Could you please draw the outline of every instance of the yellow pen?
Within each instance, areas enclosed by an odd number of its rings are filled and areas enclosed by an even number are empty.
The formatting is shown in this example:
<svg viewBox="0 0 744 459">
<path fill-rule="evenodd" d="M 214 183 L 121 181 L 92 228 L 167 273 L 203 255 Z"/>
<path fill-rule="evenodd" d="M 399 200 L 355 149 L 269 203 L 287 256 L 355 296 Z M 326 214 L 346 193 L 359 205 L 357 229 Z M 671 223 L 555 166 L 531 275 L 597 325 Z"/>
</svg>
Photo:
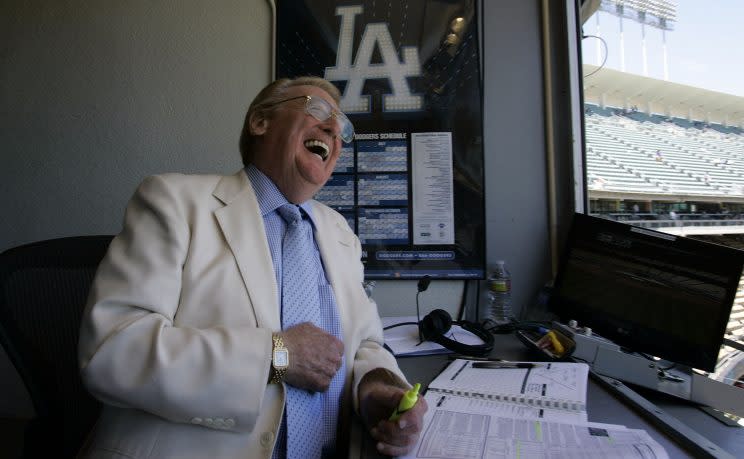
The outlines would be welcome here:
<svg viewBox="0 0 744 459">
<path fill-rule="evenodd" d="M 555 354 L 559 356 L 561 356 L 564 354 L 565 350 L 562 344 L 558 339 L 555 334 L 552 330 L 547 333 L 547 335 L 551 342 Z"/>
<path fill-rule="evenodd" d="M 418 399 L 418 393 L 422 384 L 416 383 L 411 389 L 405 392 L 400 401 L 398 406 L 389 419 L 391 421 L 397 421 L 404 412 L 412 408 L 416 403 Z"/>
</svg>

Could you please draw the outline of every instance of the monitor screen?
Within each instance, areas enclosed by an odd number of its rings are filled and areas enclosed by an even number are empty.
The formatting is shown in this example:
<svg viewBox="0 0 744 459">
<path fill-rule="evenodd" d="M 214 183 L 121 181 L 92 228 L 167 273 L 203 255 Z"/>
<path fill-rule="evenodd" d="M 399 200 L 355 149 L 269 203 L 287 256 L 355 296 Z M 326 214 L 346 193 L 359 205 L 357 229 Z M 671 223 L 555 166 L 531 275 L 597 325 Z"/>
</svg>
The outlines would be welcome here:
<svg viewBox="0 0 744 459">
<path fill-rule="evenodd" d="M 564 321 L 574 319 L 622 347 L 706 371 L 714 369 L 744 265 L 744 251 L 701 241 L 677 236 L 577 213 L 570 231 L 549 305 L 550 309 Z"/>
<path fill-rule="evenodd" d="M 343 148 L 330 180 L 315 198 L 342 213 L 361 241 L 366 279 L 414 279 L 427 277 L 443 279 L 483 279 L 485 272 L 485 211 L 482 100 L 477 11 L 474 0 L 403 2 L 379 2 L 364 0 L 350 4 L 309 0 L 276 0 L 276 77 L 319 75 L 332 82 L 341 92 L 339 107 L 353 123 L 356 135 Z"/>
</svg>

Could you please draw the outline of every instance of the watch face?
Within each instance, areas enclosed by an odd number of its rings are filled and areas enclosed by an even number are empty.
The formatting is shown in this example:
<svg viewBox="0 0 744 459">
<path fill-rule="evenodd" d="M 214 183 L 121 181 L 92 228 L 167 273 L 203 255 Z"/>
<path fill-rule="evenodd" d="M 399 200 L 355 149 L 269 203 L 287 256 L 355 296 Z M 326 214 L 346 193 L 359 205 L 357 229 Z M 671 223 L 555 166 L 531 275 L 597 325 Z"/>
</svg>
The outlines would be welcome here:
<svg viewBox="0 0 744 459">
<path fill-rule="evenodd" d="M 288 350 L 275 350 L 274 353 L 273 365 L 278 368 L 283 368 L 288 366 Z"/>
</svg>

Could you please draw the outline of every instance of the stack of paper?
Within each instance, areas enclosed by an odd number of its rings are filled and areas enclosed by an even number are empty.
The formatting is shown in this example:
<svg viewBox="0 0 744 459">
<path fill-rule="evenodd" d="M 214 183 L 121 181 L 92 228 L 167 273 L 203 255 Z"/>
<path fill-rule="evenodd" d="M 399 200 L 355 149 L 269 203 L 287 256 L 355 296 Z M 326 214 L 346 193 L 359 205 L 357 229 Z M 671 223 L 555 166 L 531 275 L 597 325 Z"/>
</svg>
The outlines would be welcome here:
<svg viewBox="0 0 744 459">
<path fill-rule="evenodd" d="M 441 345 L 431 341 L 420 342 L 417 323 L 415 316 L 407 316 L 405 317 L 383 317 L 382 322 L 383 328 L 388 328 L 384 332 L 385 345 L 393 352 L 395 356 L 403 356 L 437 354 L 452 352 Z M 484 344 L 481 339 L 457 325 L 453 325 L 445 336 L 450 339 L 468 345 L 480 345 Z M 391 326 L 404 323 L 409 323 L 411 324 L 396 326 L 388 329 Z"/>
<path fill-rule="evenodd" d="M 665 450 L 643 430 L 631 429 L 618 425 L 587 422 L 586 399 L 588 368 L 587 364 L 562 362 L 538 363 L 522 368 L 511 366 L 504 368 L 477 368 L 478 362 L 458 359 L 454 361 L 430 384 L 425 396 L 429 408 L 424 419 L 424 427 L 418 443 L 408 458 L 514 458 L 537 457 L 566 458 L 581 457 L 668 458 Z"/>
</svg>

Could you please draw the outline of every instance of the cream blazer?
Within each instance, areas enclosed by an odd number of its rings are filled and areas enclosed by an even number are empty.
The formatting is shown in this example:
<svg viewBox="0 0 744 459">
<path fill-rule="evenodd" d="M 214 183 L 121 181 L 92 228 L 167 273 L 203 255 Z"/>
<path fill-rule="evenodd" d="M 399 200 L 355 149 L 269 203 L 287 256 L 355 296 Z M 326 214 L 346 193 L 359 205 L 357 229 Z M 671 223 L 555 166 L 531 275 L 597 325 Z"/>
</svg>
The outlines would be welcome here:
<svg viewBox="0 0 744 459">
<path fill-rule="evenodd" d="M 82 456 L 114 458 L 270 458 L 282 417 L 285 393 L 282 385 L 268 384 L 273 332 L 280 330 L 280 309 L 272 261 L 256 197 L 244 170 L 230 176 L 166 174 L 145 179 L 127 206 L 122 232 L 113 241 L 96 274 L 82 322 L 78 357 L 83 380 L 93 395 L 104 402 L 103 413 Z M 348 379 L 340 417 L 342 425 L 348 425 L 360 378 L 371 369 L 385 367 L 405 381 L 393 357 L 382 348 L 383 336 L 377 307 L 364 293 L 360 243 L 340 214 L 313 200 L 317 244 L 340 311 Z"/>
</svg>

